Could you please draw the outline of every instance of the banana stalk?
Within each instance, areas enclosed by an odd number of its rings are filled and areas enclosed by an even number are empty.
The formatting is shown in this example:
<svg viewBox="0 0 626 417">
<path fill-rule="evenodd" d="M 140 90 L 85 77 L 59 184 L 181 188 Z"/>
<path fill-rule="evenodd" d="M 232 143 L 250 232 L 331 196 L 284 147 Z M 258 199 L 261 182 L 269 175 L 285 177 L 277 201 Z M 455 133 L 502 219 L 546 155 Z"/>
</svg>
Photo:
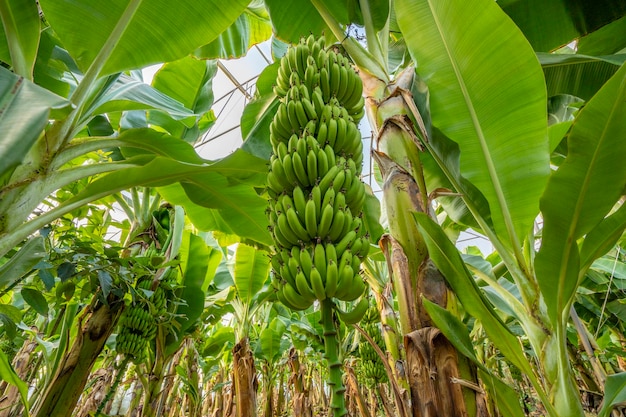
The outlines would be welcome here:
<svg viewBox="0 0 626 417">
<path fill-rule="evenodd" d="M 340 346 L 339 339 L 334 318 L 334 304 L 332 300 L 326 299 L 320 303 L 321 323 L 323 328 L 324 344 L 325 349 L 324 356 L 326 360 L 329 373 L 327 383 L 331 391 L 330 410 L 329 415 L 336 417 L 341 417 L 347 415 L 347 410 L 345 406 L 345 388 L 343 382 L 342 362 L 340 358 Z"/>
</svg>

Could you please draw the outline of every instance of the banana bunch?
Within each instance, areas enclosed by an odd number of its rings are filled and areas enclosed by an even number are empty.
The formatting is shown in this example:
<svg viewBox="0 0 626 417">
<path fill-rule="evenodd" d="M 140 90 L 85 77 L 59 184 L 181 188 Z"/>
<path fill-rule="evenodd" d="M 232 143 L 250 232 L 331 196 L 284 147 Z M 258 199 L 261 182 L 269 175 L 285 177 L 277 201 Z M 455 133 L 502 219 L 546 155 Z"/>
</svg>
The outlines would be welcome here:
<svg viewBox="0 0 626 417">
<path fill-rule="evenodd" d="M 358 348 L 360 359 L 360 363 L 358 372 L 368 386 L 373 387 L 380 383 L 385 383 L 388 378 L 384 365 L 381 363 L 381 359 L 369 342 L 365 341 L 359 344 Z M 384 342 L 381 332 L 380 323 L 378 317 L 378 311 L 375 305 L 371 305 L 367 311 L 361 322 L 361 327 L 374 341 L 379 347 L 384 346 Z"/>
<path fill-rule="evenodd" d="M 171 281 L 176 279 L 178 270 L 170 267 L 163 275 L 158 285 L 154 288 L 154 281 L 150 278 L 140 280 L 136 286 L 139 296 L 125 312 L 120 321 L 120 330 L 117 337 L 116 346 L 117 353 L 128 355 L 136 363 L 142 363 L 145 359 L 149 344 L 155 338 L 158 324 L 168 312 L 168 299 L 166 291 L 163 287 Z"/>
<path fill-rule="evenodd" d="M 365 294 L 366 286 L 359 273 L 361 261 L 367 254 L 370 245 L 363 221 L 363 208 L 366 196 L 364 184 L 360 181 L 363 147 L 357 124 L 364 114 L 361 80 L 346 57 L 331 51 L 325 51 L 323 38 L 317 40 L 311 36 L 289 49 L 281 60 L 274 92 L 281 99 L 277 111 L 270 125 L 270 141 L 273 149 L 267 181 L 269 199 L 268 216 L 275 249 L 271 261 L 275 278 L 273 284 L 280 302 L 295 310 L 303 310 L 311 306 L 314 301 L 330 298 L 352 302 Z M 359 301 L 352 311 L 342 312 L 348 321 L 361 317 L 368 306 Z"/>
<path fill-rule="evenodd" d="M 281 60 L 274 92 L 279 97 L 287 97 L 294 86 L 304 85 L 310 93 L 317 87 L 321 90 L 323 101 L 328 104 L 332 98 L 336 98 L 342 107 L 346 109 L 349 114 L 357 116 L 356 122 L 362 118 L 364 109 L 363 88 L 361 80 L 355 72 L 348 58 L 331 50 L 325 50 L 324 38 L 315 39 L 312 35 L 297 45 L 288 49 L 285 55 Z"/>
</svg>

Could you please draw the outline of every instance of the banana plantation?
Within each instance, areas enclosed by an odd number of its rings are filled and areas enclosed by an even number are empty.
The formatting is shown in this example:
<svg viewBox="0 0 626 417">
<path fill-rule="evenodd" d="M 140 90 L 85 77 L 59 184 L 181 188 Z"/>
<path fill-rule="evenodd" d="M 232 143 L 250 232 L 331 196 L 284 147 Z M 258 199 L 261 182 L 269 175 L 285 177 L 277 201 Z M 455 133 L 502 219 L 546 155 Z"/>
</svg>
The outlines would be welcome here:
<svg viewBox="0 0 626 417">
<path fill-rule="evenodd" d="M 626 185 L 626 3 L 622 0 L 187 0 L 0 0 L 0 417 L 162 417 L 385 416 L 410 417 L 614 417 L 626 415 Z M 218 73 L 248 57 L 261 44 L 270 52 L 250 87 L 243 112 L 237 115 L 237 140 L 221 157 L 200 149 L 227 115 L 217 109 Z"/>
</svg>

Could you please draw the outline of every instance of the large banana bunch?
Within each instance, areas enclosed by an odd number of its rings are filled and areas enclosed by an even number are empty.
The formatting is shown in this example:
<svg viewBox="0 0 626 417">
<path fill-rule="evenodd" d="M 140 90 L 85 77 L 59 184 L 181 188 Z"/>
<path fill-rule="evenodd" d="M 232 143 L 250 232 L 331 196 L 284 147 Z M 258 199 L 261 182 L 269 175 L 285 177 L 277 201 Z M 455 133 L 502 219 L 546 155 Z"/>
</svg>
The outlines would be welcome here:
<svg viewBox="0 0 626 417">
<path fill-rule="evenodd" d="M 155 283 L 151 278 L 140 279 L 136 286 L 138 297 L 126 310 L 120 320 L 120 328 L 116 341 L 116 353 L 124 354 L 131 358 L 135 363 L 142 363 L 145 359 L 150 342 L 155 338 L 158 325 L 167 314 L 167 293 L 163 287 L 176 279 L 177 270 L 173 267 L 164 273 L 160 281 L 155 282 L 158 286 L 154 287 Z"/>
<path fill-rule="evenodd" d="M 362 82 L 347 58 L 340 54 L 325 49 L 323 38 L 317 40 L 311 36 L 288 50 L 280 62 L 275 91 L 280 100 L 277 112 L 270 126 L 270 139 L 273 149 L 267 181 L 268 193 L 270 197 L 268 212 L 275 250 L 271 260 L 275 277 L 274 284 L 280 301 L 292 309 L 301 310 L 308 308 L 315 301 L 330 298 L 351 302 L 364 294 L 366 287 L 359 273 L 361 260 L 368 254 L 369 242 L 362 219 L 362 211 L 366 196 L 364 185 L 360 180 L 363 146 L 357 124 L 363 116 Z"/>
</svg>

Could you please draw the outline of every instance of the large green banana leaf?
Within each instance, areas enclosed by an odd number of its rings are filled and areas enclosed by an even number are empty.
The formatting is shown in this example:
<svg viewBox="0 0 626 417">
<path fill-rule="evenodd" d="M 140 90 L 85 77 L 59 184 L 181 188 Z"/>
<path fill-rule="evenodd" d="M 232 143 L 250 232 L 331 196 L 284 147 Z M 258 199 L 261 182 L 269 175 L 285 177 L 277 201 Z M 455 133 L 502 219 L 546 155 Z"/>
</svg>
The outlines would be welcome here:
<svg viewBox="0 0 626 417">
<path fill-rule="evenodd" d="M 183 232 L 179 256 L 183 273 L 181 284 L 182 288 L 178 295 L 182 301 L 175 311 L 177 325 L 173 326 L 173 333 L 167 337 L 166 354 L 173 354 L 184 340 L 183 335 L 193 329 L 204 310 L 206 289 L 213 276 L 221 258 L 221 252 L 207 245 L 203 238 L 187 230 Z"/>
<path fill-rule="evenodd" d="M 592 262 L 608 252 L 616 245 L 623 234 L 624 229 L 626 229 L 626 205 L 622 204 L 614 213 L 604 219 L 590 232 L 585 237 L 585 239 L 580 249 L 581 259 L 581 273 L 585 272 Z"/>
<path fill-rule="evenodd" d="M 408 48 L 417 65 L 417 70 L 430 89 L 432 123 L 460 147 L 460 174 L 478 188 L 488 202 L 496 235 L 510 248 L 518 247 L 530 229 L 539 210 L 539 198 L 545 185 L 549 171 L 545 84 L 541 68 L 533 51 L 521 32 L 492 0 L 396 0 L 397 19 Z"/>
<path fill-rule="evenodd" d="M 501 320 L 492 306 L 478 287 L 473 277 L 467 269 L 458 251 L 439 226 L 431 219 L 423 213 L 414 213 L 415 220 L 428 248 L 429 255 L 463 305 L 464 309 L 473 317 L 480 321 L 487 334 L 502 353 L 508 359 L 523 372 L 532 372 L 529 364 L 516 337 Z"/>
<path fill-rule="evenodd" d="M 60 205 L 36 218 L 18 226 L 0 237 L 0 254 L 4 254 L 27 236 L 60 216 L 88 203 L 134 186 L 161 187 L 181 181 L 187 196 L 186 200 L 225 214 L 223 218 L 227 223 L 236 225 L 249 235 L 253 235 L 259 241 L 268 240 L 267 221 L 264 211 L 267 203 L 254 191 L 254 186 L 260 186 L 264 183 L 266 172 L 266 165 L 264 161 L 242 151 L 236 151 L 228 157 L 213 164 L 193 164 L 154 154 L 139 155 L 132 159 L 133 165 L 106 174 L 93 181 L 78 194 Z"/>
<path fill-rule="evenodd" d="M 616 406 L 626 401 L 626 372 L 619 373 L 607 376 L 605 387 L 605 397 L 601 408 L 598 414 L 598 417 L 609 417 L 611 414 L 611 410 Z"/>
<path fill-rule="evenodd" d="M 15 282 L 31 271 L 35 265 L 44 259 L 46 255 L 46 250 L 43 237 L 37 236 L 30 239 L 21 247 L 19 251 L 0 267 L 0 289 L 15 285 Z"/>
<path fill-rule="evenodd" d="M 0 130 L 1 134 L 0 147 L 0 185 L 5 182 L 17 165 L 21 163 L 32 146 L 38 138 L 51 117 L 55 117 L 61 113 L 51 116 L 51 110 L 67 108 L 69 103 L 64 99 L 5 69 L 0 66 Z"/>
<path fill-rule="evenodd" d="M 549 97 L 559 94 L 567 94 L 579 97 L 585 100 L 590 99 L 619 68 L 626 60 L 626 54 L 603 56 L 598 57 L 576 54 L 576 55 L 537 53 L 545 74 L 547 91 Z"/>
<path fill-rule="evenodd" d="M 33 77 L 33 71 L 39 43 L 40 19 L 38 11 L 37 4 L 34 0 L 8 0 L 0 2 L 0 21 L 2 24 L 2 30 L 0 30 L 0 60 L 12 65 L 13 69 L 15 73 L 32 81 Z"/>
<path fill-rule="evenodd" d="M 284 341 L 288 340 L 283 337 L 287 330 L 285 323 L 280 318 L 276 317 L 261 331 L 255 353 L 256 354 L 270 363 L 273 363 L 278 360 L 288 347 L 288 344 L 284 343 Z"/>
<path fill-rule="evenodd" d="M 92 108 L 88 111 L 89 115 L 97 115 L 108 113 L 135 110 L 156 110 L 164 112 L 172 118 L 179 120 L 188 125 L 193 125 L 195 120 L 194 115 L 190 107 L 185 107 L 182 103 L 171 97 L 135 78 L 122 74 L 112 86 L 91 105 Z"/>
<path fill-rule="evenodd" d="M 194 125 L 190 127 L 171 115 L 161 112 L 150 112 L 148 116 L 149 121 L 165 129 L 173 136 L 183 138 L 186 142 L 195 143 L 201 135 L 212 126 L 215 117 L 210 110 L 214 100 L 213 89 L 213 79 L 218 70 L 215 61 L 201 60 L 188 56 L 176 61 L 164 64 L 155 75 L 152 83 L 153 87 L 167 96 L 178 101 L 197 115 Z"/>
<path fill-rule="evenodd" d="M 260 0 L 255 0 L 250 4 L 231 26 L 222 33 L 212 42 L 197 49 L 194 53 L 194 55 L 204 59 L 228 59 L 243 57 L 253 45 L 263 42 L 270 38 L 272 34 L 272 28 L 267 11 Z"/>
<path fill-rule="evenodd" d="M 536 51 L 548 52 L 582 36 L 586 35 L 619 18 L 626 15 L 626 5 L 623 1 L 605 0 L 498 0 L 497 4 L 508 14 L 521 29 Z"/>
<path fill-rule="evenodd" d="M 174 2 L 166 0 L 113 0 L 104 2 L 99 0 L 41 0 L 40 5 L 48 21 L 83 72 L 87 70 L 100 54 L 98 65 L 103 65 L 100 75 L 104 75 L 146 66 L 150 64 L 171 61 L 181 58 L 195 49 L 212 41 L 235 21 L 248 4 L 249 0 L 234 0 L 226 2 L 215 0 L 193 0 L 181 2 Z"/>
<path fill-rule="evenodd" d="M 332 17 L 341 23 L 346 24 L 350 23 L 349 3 L 353 0 L 342 0 L 338 1 L 326 0 L 303 0 L 286 2 L 282 0 L 266 0 L 265 2 L 271 17 L 272 23 L 278 37 L 287 42 L 296 43 L 303 37 L 305 37 L 312 33 L 318 35 L 323 33 L 327 36 L 333 37 L 332 33 L 316 8 L 314 3 L 318 3 L 323 7 L 328 10 Z"/>
<path fill-rule="evenodd" d="M 277 97 L 273 91 L 273 87 L 276 83 L 276 80 L 279 64 L 278 60 L 264 69 L 259 76 L 256 83 L 256 92 L 255 99 L 250 102 L 244 109 L 240 122 L 242 136 L 244 140 L 243 149 L 258 157 L 268 160 L 272 151 L 268 133 L 270 124 L 276 112 L 279 103 Z"/>
<path fill-rule="evenodd" d="M 250 305 L 253 299 L 262 288 L 267 278 L 269 271 L 269 255 L 265 252 L 244 244 L 239 244 L 237 248 L 235 257 L 234 274 L 235 287 L 239 298 L 245 305 Z"/>
<path fill-rule="evenodd" d="M 551 177 L 541 201 L 541 206 L 544 222 L 542 245 L 535 262 L 536 274 L 550 317 L 554 324 L 559 324 L 569 315 L 569 307 L 578 285 L 580 264 L 577 240 L 598 226 L 623 193 L 626 185 L 626 142 L 624 134 L 626 125 L 626 65 L 624 65 L 586 105 L 578 115 L 572 126 L 568 140 L 568 156 L 561 166 Z"/>
<path fill-rule="evenodd" d="M 594 55 L 596 56 L 617 53 L 626 49 L 626 38 L 623 33 L 626 33 L 626 16 L 608 24 L 588 35 L 579 39 L 577 46 L 577 52 L 581 54 Z"/>
<path fill-rule="evenodd" d="M 14 386 L 18 389 L 22 403 L 28 411 L 29 406 L 28 397 L 28 387 L 26 383 L 22 380 L 19 377 L 13 368 L 8 358 L 4 352 L 0 351 L 0 377 L 9 384 Z"/>
</svg>

